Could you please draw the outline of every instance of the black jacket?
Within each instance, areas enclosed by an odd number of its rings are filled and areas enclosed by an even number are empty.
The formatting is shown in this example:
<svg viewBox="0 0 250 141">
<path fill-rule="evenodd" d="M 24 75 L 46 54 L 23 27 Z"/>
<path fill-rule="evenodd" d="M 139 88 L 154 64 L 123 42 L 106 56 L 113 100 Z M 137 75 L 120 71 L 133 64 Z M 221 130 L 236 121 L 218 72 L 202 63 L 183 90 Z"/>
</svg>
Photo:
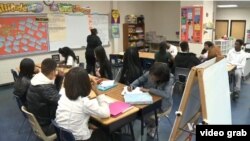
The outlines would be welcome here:
<svg viewBox="0 0 250 141">
<path fill-rule="evenodd" d="M 26 97 L 28 89 L 30 85 L 30 79 L 26 77 L 20 77 L 22 78 L 18 78 L 16 82 L 14 84 L 14 93 L 13 91 L 14 95 L 15 95 L 19 97 L 22 103 L 26 106 Z"/>
<path fill-rule="evenodd" d="M 100 39 L 97 35 L 88 35 L 87 39 L 87 43 L 86 54 L 89 55 L 93 55 L 94 57 L 94 49 L 98 46 L 102 45 L 102 43 Z"/>
<path fill-rule="evenodd" d="M 175 67 L 189 68 L 193 68 L 192 67 L 197 65 L 200 64 L 200 60 L 198 59 L 194 53 L 186 53 L 178 52 L 178 53 L 175 58 L 174 63 Z"/>
<path fill-rule="evenodd" d="M 55 118 L 55 114 L 57 107 L 58 101 L 60 97 L 59 93 L 54 84 L 44 84 L 42 85 L 35 85 L 37 86 L 30 85 L 27 95 L 27 99 L 28 111 L 34 114 L 38 121 L 41 126 L 47 126 L 51 123 L 51 119 L 53 119 Z"/>
</svg>

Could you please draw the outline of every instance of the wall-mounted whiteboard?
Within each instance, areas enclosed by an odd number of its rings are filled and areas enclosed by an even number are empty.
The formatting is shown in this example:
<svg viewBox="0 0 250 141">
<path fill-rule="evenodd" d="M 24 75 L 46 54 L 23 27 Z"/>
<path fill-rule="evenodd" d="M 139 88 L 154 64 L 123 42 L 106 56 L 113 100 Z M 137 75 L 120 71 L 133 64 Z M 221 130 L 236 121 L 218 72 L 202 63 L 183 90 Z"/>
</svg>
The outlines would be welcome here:
<svg viewBox="0 0 250 141">
<path fill-rule="evenodd" d="M 67 46 L 71 48 L 79 48 L 86 47 L 87 45 L 87 36 L 90 35 L 90 23 L 89 25 L 90 19 L 88 15 L 81 15 L 71 14 L 69 15 L 65 15 L 65 27 L 66 31 L 65 40 L 57 41 L 50 41 L 50 51 L 55 51 L 62 47 Z M 108 15 L 91 15 L 92 24 L 93 26 L 92 27 L 97 29 L 98 31 L 98 35 L 102 41 L 102 45 L 105 46 L 109 45 L 109 24 L 108 26 L 109 20 Z"/>
</svg>

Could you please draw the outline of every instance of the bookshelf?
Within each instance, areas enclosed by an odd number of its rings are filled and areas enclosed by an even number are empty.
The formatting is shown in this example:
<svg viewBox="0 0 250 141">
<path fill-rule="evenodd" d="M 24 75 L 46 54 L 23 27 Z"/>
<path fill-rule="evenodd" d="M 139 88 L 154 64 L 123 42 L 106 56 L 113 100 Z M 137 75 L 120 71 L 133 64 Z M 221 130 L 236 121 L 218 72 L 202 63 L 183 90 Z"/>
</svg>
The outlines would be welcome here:
<svg viewBox="0 0 250 141">
<path fill-rule="evenodd" d="M 127 48 L 131 47 L 135 47 L 142 48 L 145 46 L 145 28 L 144 24 L 134 24 L 127 23 L 123 24 L 123 48 L 124 52 Z"/>
</svg>

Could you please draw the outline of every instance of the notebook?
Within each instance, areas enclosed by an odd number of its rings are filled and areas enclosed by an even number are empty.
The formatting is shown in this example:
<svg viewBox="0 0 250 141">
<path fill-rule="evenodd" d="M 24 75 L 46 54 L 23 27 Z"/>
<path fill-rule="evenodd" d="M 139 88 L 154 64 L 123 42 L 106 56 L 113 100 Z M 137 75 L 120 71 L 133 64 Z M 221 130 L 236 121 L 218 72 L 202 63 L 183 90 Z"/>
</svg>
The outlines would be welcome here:
<svg viewBox="0 0 250 141">
<path fill-rule="evenodd" d="M 103 91 L 109 90 L 110 89 L 114 87 L 118 84 L 120 77 L 119 78 L 121 71 L 121 70 L 120 68 L 114 80 L 105 80 L 103 81 L 97 86 L 98 90 Z"/>
<path fill-rule="evenodd" d="M 135 94 L 129 93 L 131 94 L 124 94 L 124 98 L 126 103 L 133 104 L 151 104 L 153 103 L 153 99 L 151 95 L 148 93 L 137 93 L 139 94 L 133 93 Z"/>
<path fill-rule="evenodd" d="M 119 101 L 114 102 L 109 104 L 110 113 L 112 117 L 116 117 L 121 114 L 127 111 L 132 108 L 133 108 L 130 104 Z"/>
</svg>

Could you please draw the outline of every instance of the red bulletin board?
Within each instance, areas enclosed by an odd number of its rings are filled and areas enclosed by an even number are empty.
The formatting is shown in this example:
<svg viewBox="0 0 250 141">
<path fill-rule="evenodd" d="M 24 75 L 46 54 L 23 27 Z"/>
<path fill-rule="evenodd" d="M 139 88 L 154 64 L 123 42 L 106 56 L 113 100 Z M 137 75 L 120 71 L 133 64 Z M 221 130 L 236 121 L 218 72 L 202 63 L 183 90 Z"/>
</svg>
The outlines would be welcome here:
<svg viewBox="0 0 250 141">
<path fill-rule="evenodd" d="M 0 16 L 0 57 L 4 57 L 12 55 L 18 55 L 30 53 L 41 52 L 47 52 L 49 48 L 48 31 L 48 27 L 47 23 L 37 22 L 36 19 L 37 15 L 4 15 Z"/>
<path fill-rule="evenodd" d="M 203 7 L 182 7 L 181 10 L 181 41 L 187 41 L 191 43 L 202 43 L 202 36 L 203 18 Z"/>
</svg>

